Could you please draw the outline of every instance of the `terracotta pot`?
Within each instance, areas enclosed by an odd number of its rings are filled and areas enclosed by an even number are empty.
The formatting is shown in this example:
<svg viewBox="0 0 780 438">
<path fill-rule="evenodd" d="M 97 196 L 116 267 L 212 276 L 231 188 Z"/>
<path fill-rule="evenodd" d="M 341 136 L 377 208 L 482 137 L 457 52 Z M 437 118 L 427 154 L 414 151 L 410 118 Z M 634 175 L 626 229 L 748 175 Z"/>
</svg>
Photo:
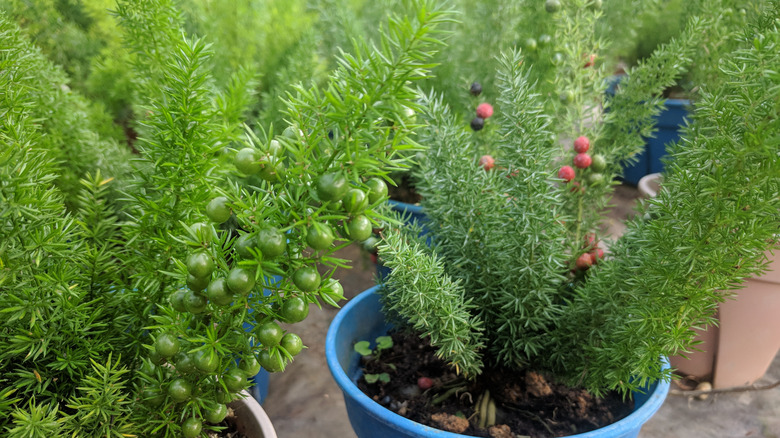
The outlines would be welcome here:
<svg viewBox="0 0 780 438">
<path fill-rule="evenodd" d="M 248 438 L 277 438 L 277 435 L 269 418 L 255 398 L 248 393 L 244 392 L 244 398 L 239 400 L 233 401 L 229 406 L 235 413 L 237 420 L 236 426 L 238 430 Z"/>
<path fill-rule="evenodd" d="M 753 383 L 764 375 L 780 349 L 780 273 L 780 251 L 773 255 L 769 254 L 771 271 L 762 276 L 747 280 L 745 288 L 736 292 L 736 299 L 725 301 L 719 308 L 719 316 L 720 324 L 714 364 L 714 372 L 713 387 L 720 388 L 748 385 Z"/>
</svg>

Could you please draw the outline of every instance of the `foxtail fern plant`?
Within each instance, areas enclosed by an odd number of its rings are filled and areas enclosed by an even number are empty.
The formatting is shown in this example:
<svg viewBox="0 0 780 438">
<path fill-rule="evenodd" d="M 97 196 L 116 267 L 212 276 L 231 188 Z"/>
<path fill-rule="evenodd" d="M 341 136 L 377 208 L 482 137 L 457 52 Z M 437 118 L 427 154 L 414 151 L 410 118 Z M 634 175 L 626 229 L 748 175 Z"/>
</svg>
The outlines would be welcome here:
<svg viewBox="0 0 780 438">
<path fill-rule="evenodd" d="M 440 28 L 451 17 L 435 0 L 408 1 L 409 16 L 391 16 L 376 45 L 356 41 L 354 53 L 343 56 L 323 87 L 296 86 L 285 96 L 283 132 L 253 126 L 247 111 L 253 100 L 258 75 L 246 68 L 231 72 L 227 83 L 218 83 L 211 72 L 213 55 L 206 41 L 183 32 L 184 18 L 172 0 L 121 1 L 115 6 L 130 64 L 126 73 L 132 80 L 132 103 L 138 137 L 132 158 L 117 153 L 123 173 L 86 162 L 80 181 L 68 199 L 55 184 L 64 172 L 49 138 L 62 131 L 47 130 L 45 97 L 53 94 L 45 75 L 60 78 L 8 19 L 0 17 L 0 92 L 2 96 L 0 140 L 0 313 L 0 434 L 14 438 L 87 437 L 197 437 L 218 429 L 228 407 L 263 365 L 269 371 L 281 371 L 303 347 L 303 340 L 278 325 L 303 321 L 312 305 L 337 305 L 344 295 L 332 272 L 349 263 L 332 255 L 337 249 L 368 237 L 376 224 L 388 219 L 382 211 L 389 172 L 407 165 L 400 151 L 421 149 L 411 136 L 417 126 L 407 110 L 417 107 L 418 94 L 413 84 L 430 75 L 433 56 L 442 45 Z M 88 124 L 82 130 L 99 145 L 103 137 Z M 86 149 L 80 159 L 106 151 Z"/>
<path fill-rule="evenodd" d="M 62 171 L 46 138 L 49 133 L 39 120 L 43 110 L 39 97 L 50 90 L 51 84 L 36 77 L 51 71 L 14 24 L 3 17 L 0 21 L 0 39 L 4 48 L 1 58 L 2 128 L 0 132 L 0 197 L 0 206 L 2 249 L 0 253 L 0 307 L 4 315 L 0 331 L 0 370 L 2 377 L 0 412 L 0 426 L 7 437 L 41 437 L 82 435 L 83 427 L 98 436 L 117 436 L 130 432 L 129 415 L 132 402 L 123 379 L 128 363 L 117 361 L 131 358 L 125 331 L 126 298 L 115 290 L 118 276 L 116 239 L 118 235 L 116 215 L 106 197 L 111 180 L 102 178 L 98 172 L 86 180 L 69 212 L 62 191 L 55 186 Z M 103 381 L 94 380 L 99 372 Z"/>
<path fill-rule="evenodd" d="M 381 292 L 386 309 L 426 335 L 442 356 L 469 378 L 496 366 L 547 372 L 561 381 L 600 394 L 612 389 L 626 394 L 650 381 L 670 377 L 670 370 L 662 370 L 660 358 L 691 348 L 694 328 L 711 323 L 716 307 L 742 280 L 765 269 L 764 251 L 777 243 L 780 203 L 779 116 L 777 70 L 780 62 L 777 2 L 756 25 L 745 32 L 740 49 L 724 61 L 717 82 L 705 90 L 684 140 L 675 148 L 661 196 L 649 202 L 605 255 L 589 234 L 597 232 L 620 163 L 637 151 L 640 136 L 652 131 L 652 118 L 658 107 L 657 94 L 686 68 L 686 62 L 708 27 L 718 24 L 717 15 L 690 19 L 683 37 L 659 48 L 654 55 L 629 72 L 629 77 L 613 97 L 601 97 L 605 112 L 588 107 L 595 91 L 603 90 L 603 78 L 595 72 L 582 72 L 584 61 L 574 43 L 556 78 L 571 90 L 578 108 L 546 103 L 537 92 L 521 53 L 510 52 L 499 57 L 496 134 L 489 138 L 496 157 L 495 167 L 477 163 L 482 151 L 457 117 L 435 95 L 423 98 L 428 125 L 421 131 L 420 142 L 429 146 L 416 173 L 431 248 L 423 250 L 424 240 L 415 234 L 387 230 L 378 255 L 392 268 Z M 604 166 L 595 170 L 592 164 L 577 168 L 571 179 L 560 169 L 574 153 L 558 148 L 557 139 L 590 135 L 592 154 L 603 154 Z M 573 17 L 587 10 L 586 2 L 567 1 L 558 24 L 565 34 L 579 35 Z M 462 355 L 457 348 L 464 344 L 483 348 L 475 355 Z M 452 320 L 471 325 L 452 330 Z M 437 309 L 424 303 L 448 303 Z M 421 268 L 423 272 L 408 272 L 409 267 Z"/>
</svg>

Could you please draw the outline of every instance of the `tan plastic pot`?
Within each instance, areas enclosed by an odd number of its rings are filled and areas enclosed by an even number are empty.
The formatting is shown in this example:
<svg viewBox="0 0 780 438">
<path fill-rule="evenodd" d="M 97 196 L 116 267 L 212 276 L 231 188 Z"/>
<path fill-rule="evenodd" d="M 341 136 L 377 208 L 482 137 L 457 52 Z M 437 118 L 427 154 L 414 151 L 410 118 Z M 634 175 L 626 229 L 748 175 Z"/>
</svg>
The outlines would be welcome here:
<svg viewBox="0 0 780 438">
<path fill-rule="evenodd" d="M 736 291 L 734 296 L 720 305 L 718 311 L 719 327 L 711 327 L 698 333 L 697 340 L 702 342 L 697 348 L 701 350 L 685 355 L 688 357 L 676 356 L 670 358 L 671 365 L 683 376 L 692 376 L 701 381 L 711 381 L 714 388 L 724 388 L 749 385 L 761 378 L 766 372 L 780 349 L 780 265 L 780 249 L 773 254 L 766 253 L 770 262 L 769 271 L 762 276 L 747 280 L 744 288 Z M 655 196 L 660 187 L 660 174 L 653 174 L 643 177 L 637 186 L 642 194 L 649 197 Z"/>
<path fill-rule="evenodd" d="M 771 271 L 762 276 L 747 280 L 745 288 L 738 291 L 735 299 L 724 302 L 719 308 L 719 318 L 720 324 L 714 366 L 713 387 L 720 388 L 748 385 L 753 383 L 764 375 L 780 349 L 780 273 L 780 250 L 773 256 L 769 255 Z"/>
<path fill-rule="evenodd" d="M 277 438 L 277 435 L 269 418 L 260 405 L 250 394 L 245 393 L 243 399 L 234 401 L 229 405 L 233 410 L 237 419 L 236 428 L 248 438 Z"/>
</svg>

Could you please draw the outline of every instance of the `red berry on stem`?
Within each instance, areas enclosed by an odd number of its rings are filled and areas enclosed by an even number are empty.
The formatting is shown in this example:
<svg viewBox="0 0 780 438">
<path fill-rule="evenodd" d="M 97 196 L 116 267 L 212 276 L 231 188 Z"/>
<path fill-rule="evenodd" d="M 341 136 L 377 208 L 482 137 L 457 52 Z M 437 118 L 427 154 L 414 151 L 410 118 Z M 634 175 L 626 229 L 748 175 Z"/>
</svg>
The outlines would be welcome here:
<svg viewBox="0 0 780 438">
<path fill-rule="evenodd" d="M 481 118 L 486 119 L 492 116 L 493 114 L 493 108 L 491 104 L 487 103 L 482 103 L 480 104 L 479 104 L 476 110 L 476 115 Z"/>
<path fill-rule="evenodd" d="M 423 390 L 427 390 L 433 386 L 433 382 L 431 378 L 427 377 L 422 377 L 418 378 L 417 383 L 418 387 Z"/>
<path fill-rule="evenodd" d="M 589 254 L 592 260 L 592 264 L 597 264 L 599 260 L 604 258 L 604 253 L 603 249 L 599 248 L 594 248 Z"/>
<path fill-rule="evenodd" d="M 484 168 L 485 171 L 488 171 L 494 168 L 495 164 L 495 161 L 493 157 L 489 155 L 483 155 L 479 160 L 479 165 Z"/>
<path fill-rule="evenodd" d="M 591 157 L 586 153 L 578 153 L 575 157 L 573 161 L 574 164 L 577 168 L 584 169 L 590 166 L 592 162 Z"/>
<path fill-rule="evenodd" d="M 558 172 L 558 177 L 562 179 L 567 182 L 570 182 L 575 177 L 575 173 L 574 169 L 570 166 L 566 165 L 567 166 L 562 166 L 560 170 Z"/>
<path fill-rule="evenodd" d="M 588 151 L 590 146 L 590 142 L 588 138 L 584 136 L 579 136 L 574 142 L 574 150 L 578 153 L 584 153 Z"/>
<path fill-rule="evenodd" d="M 589 268 L 593 263 L 593 259 L 589 253 L 585 253 L 581 255 L 580 255 L 575 262 L 576 268 L 580 270 L 585 270 Z"/>
<path fill-rule="evenodd" d="M 598 241 L 594 233 L 586 233 L 584 237 L 584 248 L 586 248 L 590 249 L 594 248 L 598 245 Z"/>
</svg>

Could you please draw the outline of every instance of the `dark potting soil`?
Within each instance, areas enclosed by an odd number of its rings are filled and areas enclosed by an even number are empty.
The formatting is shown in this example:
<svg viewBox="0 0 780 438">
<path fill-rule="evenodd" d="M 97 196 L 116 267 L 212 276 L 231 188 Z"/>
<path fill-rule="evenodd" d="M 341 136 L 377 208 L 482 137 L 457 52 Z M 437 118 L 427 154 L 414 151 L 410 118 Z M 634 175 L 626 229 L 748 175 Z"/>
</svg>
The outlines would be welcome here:
<svg viewBox="0 0 780 438">
<path fill-rule="evenodd" d="M 236 418 L 235 414 L 233 410 L 229 408 L 228 413 L 226 417 L 219 425 L 222 429 L 218 431 L 207 431 L 207 436 L 210 438 L 250 438 L 238 431 L 236 423 Z"/>
<path fill-rule="evenodd" d="M 422 198 L 416 191 L 410 174 L 408 172 L 394 175 L 394 180 L 397 184 L 396 186 L 388 185 L 388 192 L 389 198 L 393 200 L 410 204 L 418 204 Z"/>
<path fill-rule="evenodd" d="M 388 373 L 389 382 L 366 383 L 365 378 L 359 379 L 358 386 L 367 395 L 387 408 L 415 422 L 456 433 L 473 436 L 498 438 L 519 436 L 542 437 L 558 437 L 587 432 L 618 421 L 633 411 L 633 401 L 623 399 L 616 393 L 597 399 L 582 389 L 574 389 L 551 382 L 539 374 L 505 369 L 486 370 L 475 382 L 467 382 L 457 376 L 445 362 L 435 356 L 435 349 L 426 341 L 415 334 L 392 333 L 393 347 L 380 353 L 379 357 L 369 356 L 363 358 L 364 375 Z M 478 398 L 487 391 L 496 404 L 496 427 L 489 429 L 478 427 Z M 417 383 L 420 376 L 432 379 L 433 386 L 423 391 Z M 446 392 L 450 396 L 442 397 Z"/>
</svg>

